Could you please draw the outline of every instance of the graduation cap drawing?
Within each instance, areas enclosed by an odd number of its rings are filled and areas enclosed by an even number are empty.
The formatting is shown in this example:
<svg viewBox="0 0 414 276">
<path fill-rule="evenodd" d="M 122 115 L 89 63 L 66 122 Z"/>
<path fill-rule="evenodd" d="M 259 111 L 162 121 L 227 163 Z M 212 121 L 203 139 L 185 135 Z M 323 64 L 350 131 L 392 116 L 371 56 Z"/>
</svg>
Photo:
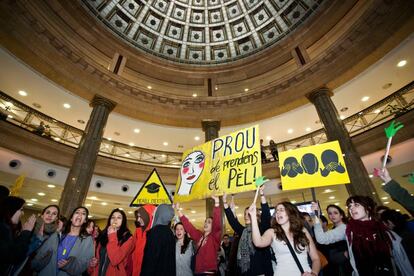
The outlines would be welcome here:
<svg viewBox="0 0 414 276">
<path fill-rule="evenodd" d="M 144 187 L 148 190 L 146 191 L 151 194 L 158 193 L 161 186 L 159 184 L 152 182 L 152 183 Z"/>
</svg>

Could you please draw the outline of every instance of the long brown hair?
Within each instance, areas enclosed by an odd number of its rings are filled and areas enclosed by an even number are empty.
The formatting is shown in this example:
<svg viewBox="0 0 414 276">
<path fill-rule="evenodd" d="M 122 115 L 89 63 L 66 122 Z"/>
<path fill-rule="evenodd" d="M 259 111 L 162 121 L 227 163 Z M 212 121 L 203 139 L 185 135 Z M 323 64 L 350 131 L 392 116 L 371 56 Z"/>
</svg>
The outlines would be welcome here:
<svg viewBox="0 0 414 276">
<path fill-rule="evenodd" d="M 289 202 L 281 202 L 276 205 L 276 210 L 279 205 L 281 205 L 284 207 L 287 214 L 289 218 L 289 232 L 293 234 L 294 244 L 295 251 L 299 253 L 305 250 L 305 247 L 309 245 L 309 241 L 304 232 L 304 222 L 296 206 Z M 277 223 L 277 220 L 273 220 L 272 227 L 274 229 L 276 237 L 279 240 L 287 242 L 287 238 L 283 229 L 280 224 Z"/>
</svg>

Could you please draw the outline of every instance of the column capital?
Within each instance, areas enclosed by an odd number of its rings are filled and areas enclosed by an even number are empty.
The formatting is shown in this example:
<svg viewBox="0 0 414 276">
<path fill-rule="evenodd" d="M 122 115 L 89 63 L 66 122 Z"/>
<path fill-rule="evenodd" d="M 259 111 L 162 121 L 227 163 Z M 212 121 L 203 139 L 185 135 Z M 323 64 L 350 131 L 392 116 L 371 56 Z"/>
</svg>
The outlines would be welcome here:
<svg viewBox="0 0 414 276">
<path fill-rule="evenodd" d="M 208 129 L 213 128 L 219 131 L 221 126 L 221 121 L 217 120 L 209 119 L 204 119 L 206 120 L 202 120 L 201 125 L 202 123 L 202 130 L 205 131 Z"/>
<path fill-rule="evenodd" d="M 333 97 L 333 92 L 327 87 L 321 87 L 314 90 L 313 90 L 307 94 L 306 95 L 306 96 L 310 102 L 314 103 L 315 99 L 323 95 L 331 97 L 332 95 Z"/>
<path fill-rule="evenodd" d="M 97 94 L 96 94 L 92 100 L 91 99 L 90 106 L 92 107 L 101 106 L 105 106 L 110 111 L 112 111 L 116 105 L 116 103 L 108 99 Z"/>
</svg>

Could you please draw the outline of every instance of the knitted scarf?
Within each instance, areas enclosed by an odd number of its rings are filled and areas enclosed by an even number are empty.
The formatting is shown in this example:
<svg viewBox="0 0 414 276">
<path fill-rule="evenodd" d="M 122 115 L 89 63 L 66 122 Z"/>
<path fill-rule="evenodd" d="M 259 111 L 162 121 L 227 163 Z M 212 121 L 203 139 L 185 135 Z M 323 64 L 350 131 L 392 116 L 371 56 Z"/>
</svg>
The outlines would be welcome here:
<svg viewBox="0 0 414 276">
<path fill-rule="evenodd" d="M 391 257 L 391 253 L 392 243 L 391 239 L 389 235 L 394 239 L 390 231 L 389 233 L 386 228 L 382 223 L 375 220 L 361 221 L 351 219 L 348 223 L 346 229 L 346 235 L 350 245 L 352 246 L 354 254 L 361 260 L 374 258 L 378 256 Z"/>
<path fill-rule="evenodd" d="M 239 242 L 237 254 L 237 261 L 238 265 L 241 269 L 242 274 L 243 273 L 247 272 L 250 268 L 250 256 L 255 254 L 255 249 L 252 240 L 252 229 L 251 225 L 247 225 L 243 231 Z"/>
</svg>

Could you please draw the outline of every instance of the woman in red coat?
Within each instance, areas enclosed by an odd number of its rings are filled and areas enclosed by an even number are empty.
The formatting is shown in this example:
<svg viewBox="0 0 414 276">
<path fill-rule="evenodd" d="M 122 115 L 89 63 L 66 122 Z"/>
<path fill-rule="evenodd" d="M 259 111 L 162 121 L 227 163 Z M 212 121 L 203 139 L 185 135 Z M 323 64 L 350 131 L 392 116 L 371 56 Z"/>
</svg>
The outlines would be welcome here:
<svg viewBox="0 0 414 276">
<path fill-rule="evenodd" d="M 127 276 L 126 267 L 130 255 L 131 255 L 135 245 L 134 239 L 127 226 L 127 219 L 124 211 L 118 209 L 114 209 L 109 216 L 106 228 L 102 231 L 97 240 L 97 246 L 95 254 L 95 259 L 90 263 L 93 268 L 92 275 L 97 276 Z"/>
<path fill-rule="evenodd" d="M 195 270 L 195 275 L 208 275 L 210 274 L 215 275 L 217 271 L 217 253 L 220 247 L 221 237 L 221 225 L 220 221 L 221 217 L 220 215 L 219 198 L 214 196 L 211 197 L 215 200 L 215 205 L 213 211 L 213 217 L 206 218 L 203 231 L 197 230 L 190 222 L 187 217 L 184 216 L 180 210 L 178 203 L 176 206 L 181 221 L 185 229 L 189 234 L 196 245 L 195 253 L 197 253 L 196 257 Z"/>
</svg>

